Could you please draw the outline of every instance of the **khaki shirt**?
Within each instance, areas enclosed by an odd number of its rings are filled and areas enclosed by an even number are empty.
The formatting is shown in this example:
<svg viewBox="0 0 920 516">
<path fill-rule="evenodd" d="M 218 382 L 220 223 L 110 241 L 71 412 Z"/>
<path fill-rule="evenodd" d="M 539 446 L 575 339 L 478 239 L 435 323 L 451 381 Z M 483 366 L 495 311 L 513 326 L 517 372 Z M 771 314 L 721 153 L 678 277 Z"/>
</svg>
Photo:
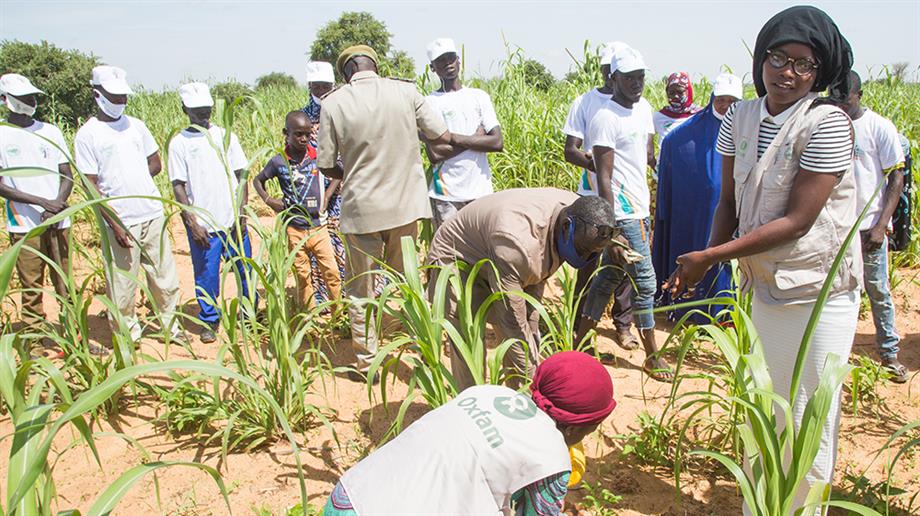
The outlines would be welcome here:
<svg viewBox="0 0 920 516">
<path fill-rule="evenodd" d="M 579 198 L 575 193 L 553 188 L 524 188 L 506 190 L 479 198 L 466 206 L 439 228 L 433 239 L 427 261 L 432 265 L 446 266 L 459 261 L 472 265 L 483 259 L 490 259 L 500 275 L 497 280 L 483 268 L 480 273 L 494 291 L 523 291 L 540 299 L 545 281 L 553 275 L 561 264 L 554 240 L 554 229 L 560 212 Z M 493 310 L 499 310 L 494 320 L 504 338 L 520 338 L 536 350 L 536 313 L 529 312 L 527 303 L 520 296 L 508 296 L 504 302 L 493 304 Z"/>
<path fill-rule="evenodd" d="M 323 99 L 318 140 L 317 167 L 333 169 L 338 155 L 342 158 L 344 173 L 341 190 L 342 202 L 339 230 L 347 234 L 361 234 L 387 230 L 431 216 L 427 184 L 421 160 L 418 136 L 419 129 L 426 138 L 433 139 L 446 132 L 447 128 L 441 116 L 429 106 L 414 84 L 380 77 L 370 70 L 354 73 L 350 83 L 334 91 Z"/>
</svg>

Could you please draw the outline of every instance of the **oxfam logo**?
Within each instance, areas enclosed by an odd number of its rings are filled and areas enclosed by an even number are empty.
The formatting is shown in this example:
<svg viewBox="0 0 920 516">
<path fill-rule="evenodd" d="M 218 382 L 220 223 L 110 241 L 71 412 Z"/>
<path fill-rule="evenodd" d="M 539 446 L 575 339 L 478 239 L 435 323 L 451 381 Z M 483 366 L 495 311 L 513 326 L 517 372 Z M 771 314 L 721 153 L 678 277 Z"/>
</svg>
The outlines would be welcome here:
<svg viewBox="0 0 920 516">
<path fill-rule="evenodd" d="M 529 419 L 536 416 L 537 408 L 530 398 L 520 394 L 512 396 L 504 396 L 496 397 L 493 403 L 495 409 L 501 414 L 512 419 L 521 420 Z"/>
</svg>

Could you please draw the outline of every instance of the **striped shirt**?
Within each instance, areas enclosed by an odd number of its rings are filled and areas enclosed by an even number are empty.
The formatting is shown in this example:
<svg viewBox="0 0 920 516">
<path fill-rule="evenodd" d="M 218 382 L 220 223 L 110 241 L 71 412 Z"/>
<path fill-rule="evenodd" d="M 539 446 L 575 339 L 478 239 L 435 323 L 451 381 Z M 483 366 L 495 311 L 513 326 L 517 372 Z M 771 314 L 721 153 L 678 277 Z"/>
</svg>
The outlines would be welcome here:
<svg viewBox="0 0 920 516">
<path fill-rule="evenodd" d="M 853 159 L 853 143 L 848 115 L 840 110 L 835 110 L 820 122 L 801 155 L 799 164 L 802 169 L 821 173 L 839 173 L 850 167 Z M 763 155 L 794 110 L 790 108 L 773 118 L 763 108 L 758 137 L 758 159 Z M 724 117 L 718 136 L 717 151 L 724 156 L 735 157 L 735 147 L 732 130 L 732 120 L 736 105 L 732 105 Z"/>
</svg>

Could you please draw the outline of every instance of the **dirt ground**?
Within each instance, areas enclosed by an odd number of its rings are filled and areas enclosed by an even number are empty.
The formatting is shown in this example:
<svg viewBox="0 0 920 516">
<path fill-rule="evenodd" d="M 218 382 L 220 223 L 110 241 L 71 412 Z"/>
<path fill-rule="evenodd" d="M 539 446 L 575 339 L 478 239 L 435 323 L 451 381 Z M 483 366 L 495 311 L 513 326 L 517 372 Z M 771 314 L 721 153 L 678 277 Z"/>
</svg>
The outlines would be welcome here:
<svg viewBox="0 0 920 516">
<path fill-rule="evenodd" d="M 602 488 L 622 498 L 611 508 L 620 514 L 740 514 L 741 499 L 733 484 L 724 474 L 711 472 L 682 475 L 680 497 L 671 470 L 639 464 L 632 456 L 623 456 L 624 437 L 638 430 L 637 417 L 642 411 L 658 414 L 669 393 L 669 386 L 646 380 L 641 372 L 642 351 L 625 352 L 611 343 L 609 320 L 600 327 L 599 348 L 617 354 L 616 364 L 606 366 L 614 382 L 618 405 L 612 416 L 585 443 L 589 460 L 585 480 L 600 500 Z M 178 460 L 202 462 L 219 468 L 230 491 L 230 501 L 234 514 L 250 514 L 256 509 L 267 509 L 277 514 L 301 501 L 294 459 L 286 442 L 251 453 L 231 453 L 224 462 L 218 446 L 203 445 L 203 439 L 192 436 L 173 437 L 153 421 L 160 409 L 155 401 L 142 399 L 97 425 L 96 432 L 122 432 L 138 440 L 155 460 Z M 318 386 L 311 402 L 330 408 L 339 445 L 324 426 L 308 432 L 299 443 L 311 506 L 320 508 L 340 475 L 364 455 L 382 438 L 388 425 L 387 408 L 392 412 L 406 395 L 406 385 L 399 380 L 388 386 L 389 407 L 383 407 L 378 395 L 369 400 L 365 386 L 342 378 L 331 378 L 322 386 Z M 859 476 L 891 433 L 904 424 L 920 418 L 920 375 L 909 384 L 878 383 L 877 392 L 886 405 L 865 406 L 855 416 L 849 408 L 843 412 L 835 489 L 847 488 L 846 474 Z M 140 463 L 143 455 L 119 437 L 102 435 L 95 440 L 104 466 L 100 468 L 84 445 L 65 452 L 54 469 L 59 510 L 71 508 L 86 510 L 103 490 L 124 471 Z M 152 475 L 139 482 L 116 509 L 115 514 L 227 514 L 227 509 L 217 487 L 205 473 L 187 468 L 172 468 L 158 472 L 159 504 Z M 920 370 L 920 288 L 912 280 L 918 271 L 903 270 L 896 292 L 899 330 L 903 338 L 901 360 L 913 371 Z M 179 277 L 186 309 L 194 313 L 194 281 L 184 231 L 177 223 L 172 229 Z M 894 473 L 894 484 L 911 494 L 920 491 L 920 470 L 916 453 L 902 459 Z M 859 323 L 854 352 L 877 359 L 871 316 L 864 316 Z M 347 365 L 351 359 L 350 342 L 344 341 L 335 349 L 326 349 L 334 364 Z M 589 510 L 591 490 L 571 491 L 567 501 Z M 7 474 L 11 438 L 0 440 L 0 473 Z M 101 342 L 110 337 L 104 319 L 93 316 L 94 338 Z M 193 347 L 198 356 L 213 357 L 218 346 L 202 344 L 193 336 Z M 881 459 L 866 475 L 873 482 L 881 482 L 885 475 Z M 64 431 L 54 444 L 59 453 L 78 436 Z M 162 355 L 163 345 L 151 339 L 143 343 L 144 351 Z M 169 359 L 191 358 L 186 351 L 177 346 L 170 347 Z M 0 435 L 9 436 L 13 430 L 8 417 L 0 418 Z M 416 402 L 410 410 L 410 420 L 424 413 L 424 405 Z M 46 301 L 46 310 L 52 315 L 56 308 Z M 691 368 L 702 371 L 703 364 L 691 364 Z M 659 338 L 662 343 L 667 333 L 659 331 Z M 689 390 L 695 384 L 688 382 L 683 385 Z"/>
</svg>

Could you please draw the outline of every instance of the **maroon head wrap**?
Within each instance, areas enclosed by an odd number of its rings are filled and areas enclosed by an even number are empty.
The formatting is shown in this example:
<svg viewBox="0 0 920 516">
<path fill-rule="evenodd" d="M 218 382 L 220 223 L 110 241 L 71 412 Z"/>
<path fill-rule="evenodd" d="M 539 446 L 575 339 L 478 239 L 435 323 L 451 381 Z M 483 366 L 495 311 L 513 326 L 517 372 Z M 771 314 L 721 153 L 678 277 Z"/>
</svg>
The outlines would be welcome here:
<svg viewBox="0 0 920 516">
<path fill-rule="evenodd" d="M 613 386 L 611 378 L 604 367 L 593 357 L 582 352 L 568 351 L 553 355 L 541 363 L 536 369 L 531 387 L 533 402 L 556 422 L 568 425 L 588 425 L 600 423 L 615 409 L 616 402 L 613 398 Z"/>
<path fill-rule="evenodd" d="M 669 104 L 660 110 L 661 113 L 671 118 L 679 119 L 688 117 L 700 110 L 701 108 L 693 104 L 693 89 L 689 75 L 685 72 L 676 72 L 669 75 L 666 82 L 666 91 L 671 85 L 676 84 L 684 87 L 685 93 L 679 102 L 673 103 L 668 99 Z"/>
</svg>

